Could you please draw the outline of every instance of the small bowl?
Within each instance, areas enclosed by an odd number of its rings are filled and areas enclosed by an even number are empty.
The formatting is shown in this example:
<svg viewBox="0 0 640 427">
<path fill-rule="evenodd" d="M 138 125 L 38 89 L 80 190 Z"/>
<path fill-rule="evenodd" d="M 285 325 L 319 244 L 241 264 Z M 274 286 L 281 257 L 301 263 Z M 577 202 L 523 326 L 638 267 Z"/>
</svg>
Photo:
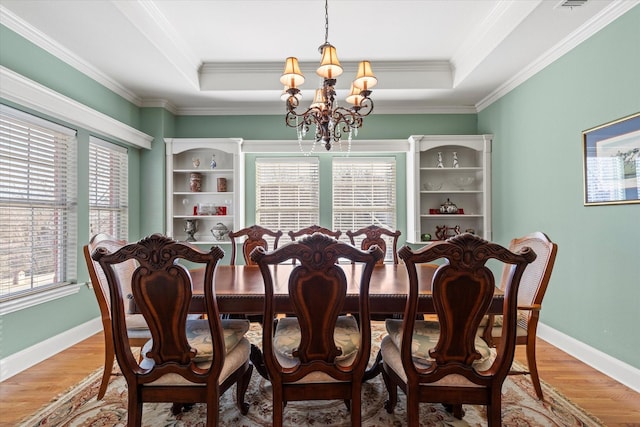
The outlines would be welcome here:
<svg viewBox="0 0 640 427">
<path fill-rule="evenodd" d="M 455 186 L 457 186 L 460 190 L 464 190 L 466 188 L 468 189 L 475 181 L 475 177 L 469 176 L 459 176 L 452 179 Z"/>
<path fill-rule="evenodd" d="M 423 189 L 429 191 L 437 191 L 441 189 L 443 185 L 443 183 L 438 183 L 428 182 L 424 184 L 423 185 Z"/>
</svg>

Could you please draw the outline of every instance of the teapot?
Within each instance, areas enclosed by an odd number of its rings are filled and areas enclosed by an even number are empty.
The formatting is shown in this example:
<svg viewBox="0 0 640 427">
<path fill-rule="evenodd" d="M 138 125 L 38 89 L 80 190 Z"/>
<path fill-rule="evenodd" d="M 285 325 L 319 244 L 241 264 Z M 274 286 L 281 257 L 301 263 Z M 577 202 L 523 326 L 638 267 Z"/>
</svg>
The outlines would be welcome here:
<svg viewBox="0 0 640 427">
<path fill-rule="evenodd" d="M 439 211 L 444 214 L 454 214 L 458 212 L 458 207 L 448 199 L 447 200 L 447 201 L 441 205 Z"/>
<path fill-rule="evenodd" d="M 229 230 L 224 224 L 219 222 L 210 230 L 215 240 L 224 240 L 225 236 L 228 234 Z"/>
</svg>

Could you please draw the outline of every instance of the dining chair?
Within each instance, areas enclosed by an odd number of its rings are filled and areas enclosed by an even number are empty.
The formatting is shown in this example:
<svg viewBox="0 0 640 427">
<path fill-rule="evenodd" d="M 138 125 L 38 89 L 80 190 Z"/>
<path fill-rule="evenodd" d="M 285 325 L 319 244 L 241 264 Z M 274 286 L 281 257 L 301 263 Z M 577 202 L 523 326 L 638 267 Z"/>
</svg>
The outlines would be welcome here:
<svg viewBox="0 0 640 427">
<path fill-rule="evenodd" d="M 383 227 L 371 225 L 354 231 L 348 230 L 345 234 L 349 237 L 351 244 L 365 250 L 374 244 L 381 248 L 385 256 L 384 258 L 378 261 L 379 265 L 384 264 L 388 245 L 390 246 L 392 253 L 393 264 L 398 264 L 397 249 L 397 245 L 398 239 L 401 234 L 400 230 L 391 231 Z M 381 321 L 390 318 L 400 318 L 401 314 L 387 314 L 371 313 L 371 320 Z"/>
<path fill-rule="evenodd" d="M 375 264 L 384 254 L 376 245 L 364 251 L 319 232 L 299 240 L 287 244 L 269 253 L 259 246 L 250 255 L 258 265 L 263 277 L 265 289 L 264 319 L 273 318 L 275 314 L 274 293 L 274 275 L 278 264 L 294 259 L 300 263 L 293 268 L 288 278 L 289 297 L 292 303 L 295 316 L 280 318 L 277 323 L 264 321 L 262 348 L 264 361 L 272 385 L 273 403 L 273 426 L 282 426 L 284 405 L 290 401 L 343 399 L 351 412 L 351 426 L 361 425 L 361 390 L 363 377 L 368 363 L 371 345 L 371 336 L 369 315 L 369 284 Z M 363 265 L 359 283 L 359 323 L 350 315 L 342 315 L 348 286 L 346 274 L 338 263 L 338 259 L 345 259 Z"/>
<path fill-rule="evenodd" d="M 406 396 L 407 425 L 414 427 L 419 425 L 419 402 L 443 403 L 460 420 L 463 415 L 462 404 L 486 405 L 488 426 L 501 426 L 501 388 L 511 366 L 515 350 L 515 330 L 518 287 L 525 268 L 537 257 L 532 249 L 525 248 L 515 253 L 497 244 L 486 241 L 475 235 L 467 233 L 414 250 L 407 246 L 400 248 L 399 256 L 404 262 L 408 273 L 409 287 L 403 319 L 386 319 L 387 334 L 381 342 L 382 372 L 389 398 L 384 407 L 392 414 L 397 402 L 397 388 L 402 389 Z M 495 290 L 494 275 L 486 263 L 490 260 L 508 264 L 511 272 L 504 288 L 504 338 L 494 351 L 477 334 L 479 323 L 491 304 Z M 433 301 L 438 322 L 416 320 L 417 299 L 421 288 L 416 271 L 416 265 L 442 259 L 443 263 L 435 272 L 431 284 Z"/>
<path fill-rule="evenodd" d="M 372 245 L 376 245 L 380 247 L 386 255 L 387 252 L 387 245 L 391 246 L 393 264 L 398 264 L 397 249 L 397 245 L 398 239 L 401 234 L 400 230 L 392 231 L 386 228 L 374 225 L 370 225 L 354 231 L 349 230 L 345 233 L 349 238 L 352 245 L 356 246 L 357 241 L 361 249 L 365 250 Z M 384 259 L 379 261 L 380 264 L 384 263 Z"/>
<path fill-rule="evenodd" d="M 339 239 L 342 233 L 340 230 L 333 231 L 327 228 L 316 225 L 313 225 L 300 229 L 296 231 L 289 231 L 288 234 L 293 242 L 298 238 L 311 235 L 315 233 L 321 233 L 334 238 Z"/>
<path fill-rule="evenodd" d="M 88 244 L 83 247 L 83 251 L 91 282 L 100 310 L 104 336 L 104 345 L 105 349 L 103 374 L 97 396 L 97 400 L 101 400 L 105 395 L 113 369 L 115 357 L 113 339 L 113 332 L 111 324 L 111 305 L 108 284 L 105 275 L 98 263 L 91 258 L 91 253 L 99 246 L 103 247 L 112 252 L 117 250 L 126 245 L 126 241 L 116 239 L 102 232 L 93 236 Z M 142 315 L 130 313 L 127 309 L 125 316 L 129 346 L 140 349 L 152 336 Z M 115 270 L 119 281 L 124 288 L 122 294 L 126 297 L 131 294 L 130 283 L 132 274 L 136 267 L 134 260 L 130 260 L 118 266 Z"/>
<path fill-rule="evenodd" d="M 517 251 L 524 247 L 531 247 L 537 255 L 536 259 L 525 271 L 521 280 L 518 295 L 518 310 L 516 334 L 516 345 L 526 345 L 526 351 L 528 370 L 511 370 L 509 374 L 530 374 L 537 397 L 542 400 L 543 395 L 536 363 L 536 342 L 538 321 L 543 299 L 547 289 L 554 265 L 557 253 L 557 244 L 551 241 L 545 233 L 539 232 L 534 232 L 524 236 L 513 239 L 508 247 L 512 251 Z M 501 342 L 503 321 L 500 315 L 487 315 L 480 326 L 479 333 L 491 347 Z M 508 280 L 509 270 L 504 269 L 499 289 L 503 289 Z"/>
<path fill-rule="evenodd" d="M 273 237 L 273 249 L 278 248 L 279 240 L 283 233 L 281 230 L 275 231 L 257 225 L 253 225 L 237 231 L 228 233 L 230 238 L 232 250 L 230 265 L 236 265 L 236 238 L 246 236 L 242 246 L 242 251 L 246 265 L 256 265 L 250 256 L 251 251 L 256 247 L 261 246 L 268 250 L 269 246 L 265 236 Z M 223 315 L 223 317 L 230 318 L 244 318 L 248 319 L 252 322 L 262 323 L 263 319 L 261 315 L 251 315 L 233 314 L 231 315 Z"/>
<path fill-rule="evenodd" d="M 102 246 L 96 247 L 91 258 L 98 262 L 106 277 L 110 293 L 113 335 L 116 358 L 127 383 L 128 394 L 128 426 L 141 426 L 143 402 L 173 402 L 172 411 L 176 415 L 183 407 L 189 407 L 194 403 L 203 402 L 207 404 L 206 426 L 217 426 L 219 397 L 236 383 L 236 403 L 241 414 L 246 414 L 249 408 L 244 399 L 253 368 L 249 361 L 250 344 L 245 335 L 249 326 L 248 320 L 220 320 L 215 293 L 215 269 L 225 252 L 215 245 L 207 253 L 186 242 L 179 242 L 159 234 L 154 234 L 135 243 L 128 244 L 113 252 Z M 131 276 L 131 290 L 137 306 L 149 326 L 151 337 L 142 348 L 142 360 L 138 361 L 133 355 L 127 337 L 125 300 L 116 270 L 117 266 L 133 260 L 137 265 Z M 198 319 L 201 328 L 188 329 L 188 312 L 192 297 L 192 283 L 189 271 L 181 262 L 204 268 L 204 288 L 208 319 Z"/>
<path fill-rule="evenodd" d="M 236 238 L 244 236 L 246 237 L 242 246 L 242 251 L 246 265 L 252 265 L 256 264 L 250 258 L 251 251 L 257 246 L 261 246 L 268 250 L 269 250 L 269 246 L 265 236 L 270 236 L 273 240 L 273 250 L 278 247 L 279 240 L 283 233 L 281 230 L 273 231 L 258 225 L 254 225 L 241 229 L 236 232 L 230 231 L 228 234 L 230 238 L 232 250 L 230 264 L 235 266 L 236 260 Z"/>
</svg>

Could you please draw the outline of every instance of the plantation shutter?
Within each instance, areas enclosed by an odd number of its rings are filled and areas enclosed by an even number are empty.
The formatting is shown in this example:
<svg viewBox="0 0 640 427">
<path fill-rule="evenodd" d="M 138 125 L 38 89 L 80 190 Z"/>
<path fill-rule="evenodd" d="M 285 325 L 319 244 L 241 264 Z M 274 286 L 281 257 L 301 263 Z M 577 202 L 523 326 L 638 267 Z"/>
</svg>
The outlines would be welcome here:
<svg viewBox="0 0 640 427">
<path fill-rule="evenodd" d="M 127 149 L 94 137 L 90 137 L 89 158 L 89 206 L 90 236 L 100 233 L 105 233 L 118 239 L 128 240 L 128 164 Z"/>
<path fill-rule="evenodd" d="M 75 131 L 0 104 L 0 300 L 5 300 L 75 281 L 77 252 L 76 137 Z"/>
<path fill-rule="evenodd" d="M 348 230 L 356 230 L 371 225 L 387 228 L 392 231 L 396 231 L 396 165 L 395 158 L 379 157 L 361 158 L 333 158 L 333 229 Z M 389 239 L 385 261 L 393 259 L 391 239 Z M 355 242 L 359 248 L 362 237 Z"/>
<path fill-rule="evenodd" d="M 256 224 L 275 231 L 282 230 L 285 236 L 291 230 L 297 230 L 319 222 L 319 163 L 317 158 L 306 157 L 304 158 L 256 158 Z"/>
</svg>

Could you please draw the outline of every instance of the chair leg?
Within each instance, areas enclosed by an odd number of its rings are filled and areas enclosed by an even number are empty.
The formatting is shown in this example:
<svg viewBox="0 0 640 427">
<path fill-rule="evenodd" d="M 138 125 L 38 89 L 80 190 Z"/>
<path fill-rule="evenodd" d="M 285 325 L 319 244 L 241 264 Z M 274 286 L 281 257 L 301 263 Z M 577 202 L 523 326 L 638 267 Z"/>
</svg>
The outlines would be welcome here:
<svg viewBox="0 0 640 427">
<path fill-rule="evenodd" d="M 419 401 L 417 393 L 412 393 L 407 390 L 406 400 L 407 422 L 409 427 L 419 427 Z"/>
<path fill-rule="evenodd" d="M 497 390 L 492 390 L 491 392 L 492 396 L 491 400 L 487 406 L 487 415 L 488 427 L 501 427 L 501 388 L 497 388 Z"/>
<path fill-rule="evenodd" d="M 384 404 L 385 410 L 386 408 L 387 413 L 392 414 L 397 404 L 397 387 L 395 383 L 391 379 L 384 366 L 383 366 L 381 370 L 383 378 L 388 394 L 388 400 Z"/>
<path fill-rule="evenodd" d="M 142 422 L 142 414 L 143 404 L 136 395 L 137 391 L 129 389 L 128 407 L 127 422 L 127 427 L 136 427 L 141 426 Z"/>
<path fill-rule="evenodd" d="M 249 408 L 249 404 L 245 402 L 245 394 L 248 388 L 250 382 L 253 369 L 253 365 L 249 364 L 246 371 L 243 375 L 241 379 L 237 382 L 236 389 L 236 404 L 242 415 L 247 415 Z"/>
<path fill-rule="evenodd" d="M 527 339 L 526 351 L 527 355 L 527 359 L 528 367 L 531 378 L 537 397 L 541 400 L 543 400 L 543 394 L 538 373 L 536 359 L 536 337 L 535 333 L 532 334 L 530 333 Z"/>
<path fill-rule="evenodd" d="M 103 374 L 100 387 L 97 396 L 97 400 L 101 400 L 104 396 L 111 376 L 113 371 L 114 362 L 115 354 L 113 341 L 113 337 L 112 333 L 111 328 L 104 328 L 105 352 L 105 357 Z"/>
<path fill-rule="evenodd" d="M 105 348 L 105 355 L 104 368 L 100 386 L 97 396 L 96 400 L 102 400 L 106 392 L 107 387 L 111 376 L 113 371 L 114 361 L 114 354 L 112 350 L 110 353 L 108 348 Z"/>
<path fill-rule="evenodd" d="M 351 412 L 351 426 L 361 426 L 361 388 L 353 386 L 354 389 L 352 393 L 351 406 L 350 410 Z"/>
<path fill-rule="evenodd" d="M 282 389 L 276 387 L 272 387 L 273 399 L 273 427 L 283 427 L 283 415 L 284 405 L 282 393 Z"/>
</svg>

